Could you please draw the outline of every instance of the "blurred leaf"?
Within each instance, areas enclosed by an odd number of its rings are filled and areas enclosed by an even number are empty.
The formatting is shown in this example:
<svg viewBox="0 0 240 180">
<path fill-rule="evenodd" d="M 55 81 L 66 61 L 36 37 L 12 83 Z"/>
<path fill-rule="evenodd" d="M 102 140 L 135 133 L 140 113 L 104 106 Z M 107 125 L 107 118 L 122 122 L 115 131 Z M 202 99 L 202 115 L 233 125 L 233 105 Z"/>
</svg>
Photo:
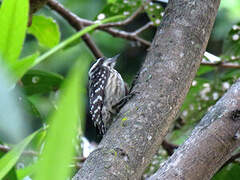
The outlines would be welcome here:
<svg viewBox="0 0 240 180">
<path fill-rule="evenodd" d="M 201 65 L 199 69 L 198 70 L 196 75 L 199 76 L 200 76 L 208 72 L 210 72 L 214 70 L 216 68 L 214 67 Z"/>
<path fill-rule="evenodd" d="M 39 132 L 32 141 L 31 144 L 31 148 L 34 150 L 39 152 L 44 145 L 43 143 L 45 140 L 47 132 L 46 130 Z M 44 124 L 43 127 L 46 127 Z"/>
<path fill-rule="evenodd" d="M 34 15 L 32 20 L 32 24 L 28 29 L 28 33 L 33 34 L 38 40 L 40 44 L 41 45 L 46 47 L 51 48 L 57 45 L 60 41 L 60 33 L 58 25 L 55 20 L 49 17 L 41 16 Z"/>
<path fill-rule="evenodd" d="M 57 109 L 49 119 L 50 125 L 41 159 L 39 163 L 38 171 L 36 173 L 36 180 L 51 180 L 53 179 L 64 180 L 68 178 L 70 173 L 71 168 L 68 168 L 74 154 L 74 147 L 75 147 L 73 142 L 77 134 L 77 129 L 79 122 L 79 117 L 82 122 L 83 120 L 85 110 L 84 109 L 85 87 L 87 76 L 88 63 L 85 59 L 78 62 L 69 76 L 64 83 L 62 88 L 62 92 Z"/>
<path fill-rule="evenodd" d="M 117 15 L 121 15 L 128 16 L 130 15 L 139 8 L 142 3 L 142 1 L 140 0 L 111 0 L 111 2 L 108 2 L 108 3 L 99 14 L 95 19 L 101 20 L 102 19 L 113 16 Z"/>
<path fill-rule="evenodd" d="M 231 164 L 225 167 L 216 174 L 215 175 L 212 179 L 213 180 L 239 180 L 240 172 L 240 168 L 239 164 Z"/>
<path fill-rule="evenodd" d="M 144 6 L 144 8 L 147 14 L 150 19 L 154 24 L 154 25 L 158 26 L 160 24 L 163 14 L 164 10 L 162 6 L 160 4 L 156 4 L 152 2 L 148 3 L 148 4 Z"/>
<path fill-rule="evenodd" d="M 36 171 L 37 163 L 35 163 L 33 164 L 28 166 L 20 169 L 18 169 L 16 173 L 17 173 L 17 178 L 20 180 L 24 179 L 26 176 L 30 176 Z"/>
<path fill-rule="evenodd" d="M 227 38 L 224 42 L 223 49 L 223 54 L 226 56 L 240 56 L 240 22 L 236 24 L 232 26 L 232 27 L 229 33 L 228 32 L 228 36 Z"/>
<path fill-rule="evenodd" d="M 18 180 L 16 172 L 14 166 L 9 172 L 3 179 L 4 180 Z"/>
<path fill-rule="evenodd" d="M 26 146 L 29 144 L 34 137 L 39 131 L 37 131 L 30 135 L 26 138 L 20 143 L 17 145 L 10 151 L 3 156 L 0 160 L 0 179 L 2 179 L 16 163 Z"/>
<path fill-rule="evenodd" d="M 32 132 L 32 131 L 24 116 L 25 115 L 22 107 L 18 105 L 18 101 L 21 100 L 19 97 L 20 94 L 17 87 L 13 89 L 12 83 L 11 85 L 9 78 L 11 77 L 6 71 L 6 69 L 4 69 L 4 66 L 0 66 L 0 80 L 1 84 L 0 93 L 0 122 L 1 126 L 0 127 L 0 139 L 7 143 L 16 143 L 23 139 L 25 137 Z"/>
<path fill-rule="evenodd" d="M 2 54 L 2 58 L 6 61 L 7 61 L 7 64 L 11 64 L 15 62 L 19 56 L 21 51 L 25 36 L 25 34 L 27 27 L 28 18 L 29 0 L 4 0 L 1 7 L 0 20 L 1 27 L 0 30 L 1 37 L 0 40 L 0 53 Z"/>
<path fill-rule="evenodd" d="M 107 0 L 107 3 L 114 3 L 118 0 Z"/>
<path fill-rule="evenodd" d="M 121 15 L 117 15 L 119 16 L 114 16 L 103 20 L 87 27 L 70 37 L 53 48 L 36 59 L 36 61 L 34 61 L 34 66 L 38 64 L 50 56 L 62 49 L 68 46 L 76 41 L 82 36 L 87 33 L 90 32 L 96 28 L 100 25 L 105 23 L 112 22 L 116 21 L 120 19 L 125 18 L 125 16 Z"/>
<path fill-rule="evenodd" d="M 16 174 L 15 167 L 12 167 L 12 168 L 4 178 L 3 180 L 17 180 L 17 175 Z M 5 152 L 0 151 L 0 158 L 1 158 L 7 153 Z M 3 144 L 1 141 L 0 144 Z"/>
<path fill-rule="evenodd" d="M 15 82 L 21 78 L 32 66 L 34 62 L 34 61 L 39 55 L 39 53 L 36 53 L 27 57 L 25 57 L 25 58 L 15 62 L 11 67 L 10 67 L 12 71 L 15 75 L 16 77 L 14 82 Z"/>
<path fill-rule="evenodd" d="M 27 95 L 31 95 L 39 93 L 45 93 L 51 91 L 58 90 L 63 80 L 63 77 L 60 75 L 55 73 L 38 70 L 30 70 L 23 76 L 22 80 L 23 88 L 25 91 Z"/>
</svg>

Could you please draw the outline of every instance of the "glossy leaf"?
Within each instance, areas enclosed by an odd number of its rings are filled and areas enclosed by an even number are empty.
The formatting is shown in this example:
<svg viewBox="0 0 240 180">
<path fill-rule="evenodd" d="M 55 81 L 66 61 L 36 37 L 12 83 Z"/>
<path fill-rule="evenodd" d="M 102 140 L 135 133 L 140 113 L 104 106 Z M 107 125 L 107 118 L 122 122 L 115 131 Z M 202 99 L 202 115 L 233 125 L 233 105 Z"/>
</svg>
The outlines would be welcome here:
<svg viewBox="0 0 240 180">
<path fill-rule="evenodd" d="M 1 36 L 0 41 L 0 53 L 5 61 L 7 61 L 7 64 L 13 64 L 18 58 L 20 54 L 24 40 L 27 27 L 28 15 L 29 4 L 29 0 L 4 0 L 1 7 L 0 12 L 1 10 L 0 17 L 0 22 L 1 26 L 0 31 Z"/>
<path fill-rule="evenodd" d="M 59 43 L 60 39 L 60 33 L 59 28 L 56 22 L 56 21 L 49 17 L 41 16 L 34 15 L 33 17 L 31 26 L 28 29 L 28 33 L 32 34 L 36 37 L 40 44 L 40 45 L 44 46 L 48 48 L 51 48 L 55 46 Z"/>
<path fill-rule="evenodd" d="M 0 160 L 0 179 L 2 179 L 12 168 L 16 163 L 26 146 L 27 146 L 38 132 L 37 130 L 36 132 L 30 135 L 26 138 L 20 143 L 17 145 L 10 151 L 3 156 Z"/>
<path fill-rule="evenodd" d="M 38 180 L 53 180 L 51 179 L 65 180 L 70 174 L 70 168 L 68 168 L 74 154 L 74 147 L 75 147 L 73 142 L 77 134 L 77 132 L 79 121 L 83 121 L 84 112 L 84 100 L 86 91 L 85 87 L 87 76 L 88 63 L 84 57 L 84 60 L 79 61 L 64 83 L 61 89 L 62 93 L 59 102 L 57 110 L 51 115 L 49 120 L 50 124 L 49 130 L 46 138 L 46 142 L 44 148 L 35 179 Z"/>
<path fill-rule="evenodd" d="M 30 70 L 30 71 L 26 73 L 23 77 L 21 81 L 23 85 L 23 89 L 24 89 L 27 95 L 31 95 L 40 93 L 44 93 L 52 91 L 59 89 L 60 86 L 63 80 L 63 77 L 60 75 L 55 73 L 38 70 Z"/>
</svg>

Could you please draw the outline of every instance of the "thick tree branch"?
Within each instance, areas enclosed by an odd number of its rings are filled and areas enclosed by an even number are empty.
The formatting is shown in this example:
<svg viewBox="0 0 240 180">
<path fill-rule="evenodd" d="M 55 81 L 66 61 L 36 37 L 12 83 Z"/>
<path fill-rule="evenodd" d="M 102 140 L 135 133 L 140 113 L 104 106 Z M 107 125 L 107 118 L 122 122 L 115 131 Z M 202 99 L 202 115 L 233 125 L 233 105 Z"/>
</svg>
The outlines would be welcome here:
<svg viewBox="0 0 240 180">
<path fill-rule="evenodd" d="M 121 110 L 116 119 L 112 125 L 96 150 L 91 153 L 79 171 L 74 178 L 75 180 L 86 179 L 139 179 L 161 144 L 164 137 L 167 133 L 170 126 L 175 119 L 178 112 L 183 102 L 202 59 L 216 15 L 220 0 L 194 0 L 190 1 L 180 0 L 170 0 L 164 16 L 139 75 L 137 82 L 133 89 L 136 94 Z"/>
<path fill-rule="evenodd" d="M 175 152 L 164 164 L 149 180 L 163 179 L 174 180 L 183 179 L 206 180 L 211 178 L 217 171 L 231 156 L 234 151 L 240 144 L 239 134 L 240 126 L 240 78 L 217 103 L 210 110 L 203 118 L 200 123 L 196 126 L 191 135 Z M 230 161 L 234 159 L 239 157 L 239 153 L 237 155 L 231 158 Z"/>
<path fill-rule="evenodd" d="M 79 21 L 76 15 L 66 9 L 58 2 L 54 0 L 48 0 L 48 3 L 47 3 L 49 7 L 57 12 L 68 21 L 68 23 L 72 26 L 78 31 L 82 29 L 84 27 L 82 23 L 79 23 Z M 103 55 L 102 53 L 96 45 L 91 38 L 89 34 L 86 34 L 82 36 L 82 38 L 91 51 L 97 59 L 98 58 L 103 57 Z"/>
</svg>

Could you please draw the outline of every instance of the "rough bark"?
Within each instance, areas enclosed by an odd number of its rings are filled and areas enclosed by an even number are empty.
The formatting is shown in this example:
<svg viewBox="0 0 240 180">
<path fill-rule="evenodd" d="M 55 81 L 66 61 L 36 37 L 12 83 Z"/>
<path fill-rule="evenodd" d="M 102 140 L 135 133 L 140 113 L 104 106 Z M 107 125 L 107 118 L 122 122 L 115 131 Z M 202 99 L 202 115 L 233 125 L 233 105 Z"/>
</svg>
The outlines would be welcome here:
<svg viewBox="0 0 240 180">
<path fill-rule="evenodd" d="M 165 12 L 165 15 L 152 43 L 151 47 L 141 70 L 136 84 L 133 89 L 136 94 L 121 110 L 116 119 L 96 150 L 90 154 L 83 166 L 73 179 L 139 179 L 145 169 L 158 149 L 160 145 L 182 104 L 197 70 L 201 62 L 217 12 L 220 0 L 193 0 L 189 1 L 183 0 L 170 0 Z"/>
<path fill-rule="evenodd" d="M 219 168 L 230 158 L 232 153 L 240 144 L 239 135 L 240 131 L 240 78 L 221 99 L 210 110 L 204 117 L 198 125 L 196 126 L 191 135 L 185 142 L 182 146 L 179 147 L 176 151 L 164 164 L 149 180 L 165 179 L 172 180 L 185 179 L 204 180 L 210 179 Z"/>
</svg>

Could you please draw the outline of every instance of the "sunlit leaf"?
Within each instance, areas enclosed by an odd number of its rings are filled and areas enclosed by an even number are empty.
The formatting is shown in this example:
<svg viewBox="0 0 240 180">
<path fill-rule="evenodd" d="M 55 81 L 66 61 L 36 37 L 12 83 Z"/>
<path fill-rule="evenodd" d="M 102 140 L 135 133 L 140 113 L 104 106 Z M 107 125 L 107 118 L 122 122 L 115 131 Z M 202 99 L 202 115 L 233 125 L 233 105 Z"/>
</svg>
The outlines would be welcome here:
<svg viewBox="0 0 240 180">
<path fill-rule="evenodd" d="M 0 20 L 1 27 L 0 30 L 1 37 L 0 40 L 0 55 L 1 53 L 3 59 L 9 63 L 6 64 L 11 64 L 15 61 L 16 61 L 20 54 L 24 40 L 27 27 L 28 15 L 29 4 L 29 0 L 4 0 L 1 7 Z"/>
<path fill-rule="evenodd" d="M 39 56 L 39 53 L 36 53 L 32 55 L 18 61 L 17 61 L 11 66 L 10 67 L 11 70 L 15 76 L 15 81 L 19 80 L 33 65 L 34 64 L 34 60 Z"/>
<path fill-rule="evenodd" d="M 37 166 L 37 163 L 35 163 L 33 164 L 28 166 L 17 170 L 17 173 L 16 171 L 18 179 L 20 179 L 20 180 L 27 176 L 29 176 L 33 175 L 36 170 Z"/>
<path fill-rule="evenodd" d="M 64 83 L 61 89 L 62 93 L 59 101 L 57 110 L 53 114 L 49 119 L 50 125 L 41 159 L 40 160 L 38 170 L 36 173 L 36 180 L 53 180 L 51 179 L 65 180 L 70 174 L 70 168 L 68 168 L 74 154 L 74 140 L 77 134 L 78 125 L 80 121 L 83 121 L 84 113 L 84 99 L 86 91 L 85 86 L 87 78 L 88 60 L 87 62 L 85 57 L 80 61 L 79 61 Z"/>
<path fill-rule="evenodd" d="M 57 24 L 53 19 L 49 17 L 41 16 L 34 15 L 33 17 L 31 26 L 28 29 L 28 33 L 33 34 L 38 40 L 40 44 L 41 45 L 46 47 L 51 48 L 55 46 L 59 43 L 60 39 L 60 33 L 59 28 Z"/>
<path fill-rule="evenodd" d="M 108 3 L 114 3 L 118 0 L 107 0 Z"/>
<path fill-rule="evenodd" d="M 13 148 L 13 149 L 3 156 L 0 160 L 0 179 L 2 179 L 16 163 L 26 146 L 27 146 L 38 132 L 37 130 L 36 132 L 30 135 L 26 138 L 20 143 Z"/>
</svg>

